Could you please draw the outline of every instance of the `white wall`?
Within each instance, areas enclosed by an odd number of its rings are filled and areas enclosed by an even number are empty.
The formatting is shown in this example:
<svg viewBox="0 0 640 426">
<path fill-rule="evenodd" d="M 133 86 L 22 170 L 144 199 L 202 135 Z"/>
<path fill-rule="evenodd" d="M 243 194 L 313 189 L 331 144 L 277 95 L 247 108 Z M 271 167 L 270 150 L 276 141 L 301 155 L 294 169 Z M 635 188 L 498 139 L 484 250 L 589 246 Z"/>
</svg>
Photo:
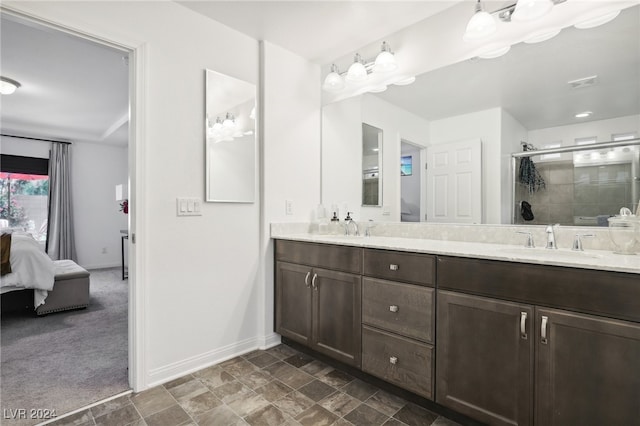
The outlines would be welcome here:
<svg viewBox="0 0 640 426">
<path fill-rule="evenodd" d="M 141 139 L 136 147 L 139 185 L 145 184 L 134 206 L 136 221 L 132 225 L 137 234 L 137 274 L 133 283 L 144 295 L 144 318 L 138 318 L 138 336 L 142 336 L 142 379 L 138 389 L 182 375 L 187 372 L 258 346 L 259 324 L 264 323 L 258 312 L 261 304 L 258 273 L 259 261 L 259 200 L 252 204 L 205 204 L 200 217 L 176 217 L 176 197 L 204 197 L 204 69 L 212 69 L 255 84 L 258 80 L 258 42 L 173 2 L 7 2 L 3 4 L 97 36 L 144 49 L 143 87 L 138 87 L 144 112 L 139 122 Z M 297 144 L 308 140 L 306 129 L 303 135 L 298 132 Z"/>
<path fill-rule="evenodd" d="M 523 151 L 520 142 L 527 141 L 527 129 L 521 124 L 510 114 L 506 111 L 502 110 L 501 124 L 502 128 L 501 133 L 500 183 L 501 193 L 501 223 L 509 225 L 512 221 L 511 206 L 513 202 L 513 193 L 512 180 L 513 172 L 511 166 L 511 153 Z"/>
<path fill-rule="evenodd" d="M 320 201 L 320 141 L 321 119 L 320 104 L 319 67 L 292 53 L 268 42 L 263 43 L 263 106 L 262 189 L 263 201 L 261 255 L 263 272 L 258 282 L 262 299 L 259 305 L 261 312 L 261 338 L 264 345 L 278 340 L 278 336 L 273 334 L 274 313 L 273 260 L 273 242 L 269 239 L 270 222 L 304 222 L 312 219 L 314 210 Z M 285 200 L 293 201 L 293 215 L 285 215 Z"/>
<path fill-rule="evenodd" d="M 436 144 L 460 141 L 468 139 L 480 138 L 482 142 L 482 170 L 483 206 L 482 223 L 501 223 L 501 170 L 501 108 L 493 108 L 486 110 L 438 120 L 430 122 L 430 139 L 432 144 Z"/>
<path fill-rule="evenodd" d="M 119 211 L 120 207 L 115 198 L 115 185 L 128 182 L 127 148 L 77 141 L 71 145 L 71 168 L 75 239 L 79 265 L 89 269 L 119 266 L 121 262 L 121 235 L 119 231 L 127 228 L 127 216 Z M 2 138 L 2 153 L 6 154 L 42 158 L 49 158 L 50 143 L 9 138 Z"/>
<path fill-rule="evenodd" d="M 539 149 L 546 144 L 558 141 L 562 141 L 562 146 L 570 146 L 575 145 L 575 139 L 587 137 L 596 137 L 598 142 L 603 142 L 612 141 L 612 134 L 637 132 L 640 136 L 640 115 L 628 116 L 563 126 L 532 130 L 528 131 L 528 141 Z"/>
</svg>

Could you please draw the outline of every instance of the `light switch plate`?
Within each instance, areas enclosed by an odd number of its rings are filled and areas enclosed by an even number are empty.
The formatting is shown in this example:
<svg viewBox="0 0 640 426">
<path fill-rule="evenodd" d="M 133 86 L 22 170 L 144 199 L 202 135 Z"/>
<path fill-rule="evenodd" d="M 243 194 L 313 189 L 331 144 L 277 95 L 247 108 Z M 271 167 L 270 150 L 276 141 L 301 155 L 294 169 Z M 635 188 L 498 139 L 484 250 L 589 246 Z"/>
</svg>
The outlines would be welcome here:
<svg viewBox="0 0 640 426">
<path fill-rule="evenodd" d="M 202 216 L 201 207 L 202 201 L 200 198 L 186 197 L 178 197 L 176 203 L 177 212 L 177 216 Z"/>
<path fill-rule="evenodd" d="M 293 215 L 293 201 L 291 200 L 285 200 L 285 211 L 286 215 Z"/>
</svg>

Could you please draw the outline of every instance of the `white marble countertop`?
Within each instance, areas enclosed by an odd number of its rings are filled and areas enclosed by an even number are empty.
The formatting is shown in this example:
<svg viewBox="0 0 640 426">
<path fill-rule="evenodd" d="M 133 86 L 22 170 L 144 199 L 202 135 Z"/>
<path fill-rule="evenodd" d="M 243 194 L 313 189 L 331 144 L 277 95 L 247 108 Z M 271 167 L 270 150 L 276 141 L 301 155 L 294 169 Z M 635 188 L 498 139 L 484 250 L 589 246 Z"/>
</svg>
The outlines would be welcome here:
<svg viewBox="0 0 640 426">
<path fill-rule="evenodd" d="M 578 252 L 567 249 L 550 250 L 543 248 L 527 248 L 516 245 L 409 238 L 370 236 L 372 237 L 333 235 L 323 235 L 307 233 L 272 233 L 272 238 L 277 239 L 322 243 L 360 247 L 392 250 L 431 254 L 536 264 L 549 265 L 640 274 L 640 255 L 623 255 L 603 250 L 587 250 Z"/>
</svg>

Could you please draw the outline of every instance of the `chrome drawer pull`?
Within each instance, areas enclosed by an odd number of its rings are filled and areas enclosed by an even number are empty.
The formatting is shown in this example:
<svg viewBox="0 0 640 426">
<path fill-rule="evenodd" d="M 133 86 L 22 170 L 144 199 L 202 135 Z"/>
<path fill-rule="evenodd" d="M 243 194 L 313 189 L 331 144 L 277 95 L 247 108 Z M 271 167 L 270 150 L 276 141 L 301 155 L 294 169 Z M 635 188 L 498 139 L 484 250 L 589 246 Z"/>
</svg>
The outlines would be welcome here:
<svg viewBox="0 0 640 426">
<path fill-rule="evenodd" d="M 317 292 L 318 288 L 316 284 L 317 274 L 314 274 L 312 280 L 312 286 Z"/>
<path fill-rule="evenodd" d="M 305 277 L 305 281 L 304 279 L 306 287 L 309 288 L 309 284 L 308 280 L 310 276 L 310 271 L 308 272 L 307 273 Z"/>
<path fill-rule="evenodd" d="M 393 271 L 397 271 L 399 269 L 399 265 L 395 264 L 390 264 L 389 267 L 389 269 Z"/>
<path fill-rule="evenodd" d="M 546 316 L 542 316 L 541 327 L 541 342 L 542 344 L 546 344 L 548 343 L 547 336 L 547 327 L 548 317 Z"/>
<path fill-rule="evenodd" d="M 528 337 L 526 331 L 526 325 L 527 313 L 525 312 L 521 312 L 520 322 L 520 326 L 521 338 L 525 340 L 527 340 Z"/>
<path fill-rule="evenodd" d="M 394 356 L 392 356 L 389 358 L 389 362 L 394 365 L 396 365 L 398 361 L 398 358 Z"/>
<path fill-rule="evenodd" d="M 395 313 L 397 313 L 399 309 L 400 308 L 396 305 L 390 305 L 389 307 L 389 311 Z"/>
</svg>

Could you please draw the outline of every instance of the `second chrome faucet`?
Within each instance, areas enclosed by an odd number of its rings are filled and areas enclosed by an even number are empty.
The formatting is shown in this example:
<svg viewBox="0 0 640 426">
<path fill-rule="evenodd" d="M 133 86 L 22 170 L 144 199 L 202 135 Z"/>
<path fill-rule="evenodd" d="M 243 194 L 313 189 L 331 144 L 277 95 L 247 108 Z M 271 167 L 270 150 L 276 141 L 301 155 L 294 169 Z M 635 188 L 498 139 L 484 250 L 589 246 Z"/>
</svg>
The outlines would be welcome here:
<svg viewBox="0 0 640 426">
<path fill-rule="evenodd" d="M 559 225 L 560 224 L 556 224 L 554 225 L 548 225 L 545 230 L 547 237 L 545 249 L 558 249 L 556 241 L 555 230 Z"/>
</svg>

